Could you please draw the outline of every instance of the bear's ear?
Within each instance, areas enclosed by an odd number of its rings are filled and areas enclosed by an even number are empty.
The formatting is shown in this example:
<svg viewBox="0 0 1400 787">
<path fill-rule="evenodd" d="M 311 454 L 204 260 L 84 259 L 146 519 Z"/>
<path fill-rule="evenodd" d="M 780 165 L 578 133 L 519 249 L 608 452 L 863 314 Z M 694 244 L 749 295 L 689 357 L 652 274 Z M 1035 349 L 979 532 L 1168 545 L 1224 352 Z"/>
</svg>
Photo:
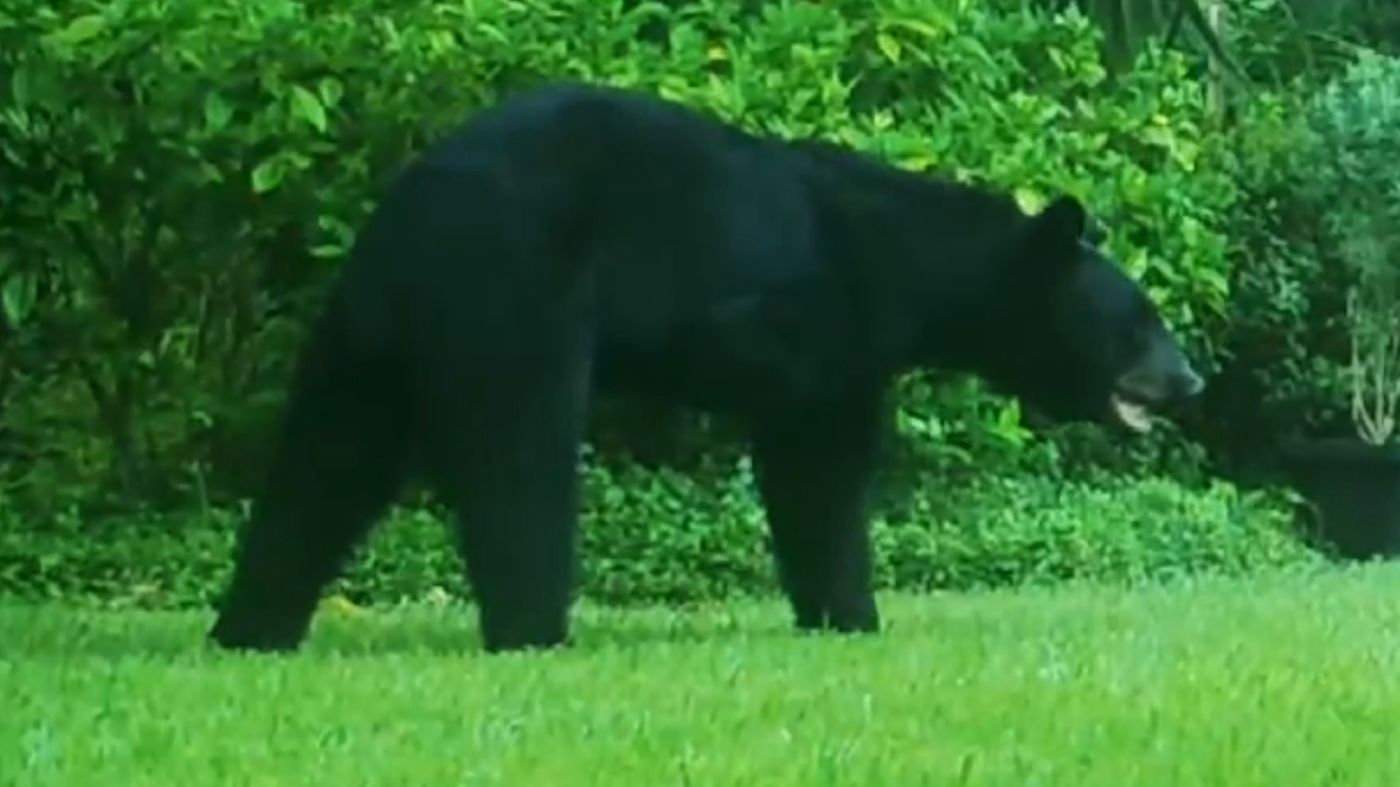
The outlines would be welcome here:
<svg viewBox="0 0 1400 787">
<path fill-rule="evenodd" d="M 1032 232 L 1038 241 L 1050 244 L 1052 248 L 1063 247 L 1068 244 L 1077 244 L 1084 239 L 1089 223 L 1087 212 L 1083 206 L 1076 198 L 1067 195 L 1058 197 L 1032 219 Z"/>
<path fill-rule="evenodd" d="M 1084 237 L 1089 225 L 1089 218 L 1083 205 L 1072 196 L 1062 196 L 1055 199 L 1038 214 L 1028 217 L 1019 238 L 1018 256 L 1024 262 L 1023 273 L 1028 267 L 1032 276 L 1039 280 L 1053 279 L 1071 270 L 1082 257 Z"/>
</svg>

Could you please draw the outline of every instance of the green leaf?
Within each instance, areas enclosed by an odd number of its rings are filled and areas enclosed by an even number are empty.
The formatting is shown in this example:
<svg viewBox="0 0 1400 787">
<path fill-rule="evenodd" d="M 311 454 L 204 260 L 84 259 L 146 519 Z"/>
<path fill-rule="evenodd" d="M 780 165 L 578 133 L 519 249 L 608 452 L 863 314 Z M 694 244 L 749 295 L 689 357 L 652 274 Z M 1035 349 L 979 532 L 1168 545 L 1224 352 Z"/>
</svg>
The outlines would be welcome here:
<svg viewBox="0 0 1400 787">
<path fill-rule="evenodd" d="M 305 121 L 318 131 L 324 133 L 327 128 L 327 118 L 325 109 L 320 100 L 314 93 L 299 85 L 292 85 L 289 93 L 293 115 Z"/>
<path fill-rule="evenodd" d="M 206 128 L 212 131 L 219 131 L 226 127 L 233 114 L 232 109 L 219 93 L 211 92 L 205 97 L 204 109 Z"/>
<path fill-rule="evenodd" d="M 1219 295 L 1228 295 L 1230 288 L 1229 281 L 1218 271 L 1208 268 L 1202 267 L 1194 272 L 1194 274 L 1202 285 L 1213 293 Z"/>
<path fill-rule="evenodd" d="M 74 18 L 67 26 L 44 37 L 44 43 L 49 46 L 55 46 L 70 47 L 90 39 L 104 31 L 107 25 L 104 17 L 99 14 L 89 14 Z"/>
<path fill-rule="evenodd" d="M 1027 186 L 1023 186 L 1014 189 L 1014 197 L 1022 210 L 1028 213 L 1039 213 L 1047 205 L 1049 200 L 1040 190 Z"/>
<path fill-rule="evenodd" d="M 282 182 L 285 172 L 284 161 L 276 156 L 263 161 L 255 167 L 251 175 L 252 188 L 254 193 L 261 194 L 272 191 Z"/>
<path fill-rule="evenodd" d="M 937 39 L 943 37 L 943 31 L 929 23 L 918 19 L 901 18 L 886 20 L 885 24 L 890 27 L 898 27 L 915 33 L 929 39 Z"/>
<path fill-rule="evenodd" d="M 22 108 L 34 105 L 59 105 L 65 110 L 69 109 L 71 102 L 71 88 L 66 88 L 63 78 L 53 66 L 54 62 L 50 62 L 16 66 L 10 77 L 10 86 L 13 105 Z"/>
<path fill-rule="evenodd" d="M 13 103 L 18 107 L 23 107 L 30 102 L 32 95 L 29 71 L 22 66 L 17 66 L 11 76 L 11 95 Z"/>
<path fill-rule="evenodd" d="M 511 42 L 511 38 L 504 33 L 499 27 L 489 23 L 482 22 L 477 24 L 475 30 L 491 41 L 499 44 L 509 46 Z"/>
<path fill-rule="evenodd" d="M 8 277 L 0 294 L 0 299 L 6 319 L 13 326 L 18 326 L 24 323 L 32 312 L 37 296 L 37 285 L 33 276 L 24 274 L 16 274 Z"/>
<path fill-rule="evenodd" d="M 878 46 L 881 51 L 891 63 L 899 63 L 901 54 L 901 47 L 899 41 L 892 36 L 884 33 L 879 33 L 876 40 Z"/>
<path fill-rule="evenodd" d="M 326 107 L 333 107 L 338 104 L 343 95 L 344 89 L 343 84 L 337 79 L 330 77 L 325 77 L 318 83 L 318 90 L 321 102 Z"/>
</svg>

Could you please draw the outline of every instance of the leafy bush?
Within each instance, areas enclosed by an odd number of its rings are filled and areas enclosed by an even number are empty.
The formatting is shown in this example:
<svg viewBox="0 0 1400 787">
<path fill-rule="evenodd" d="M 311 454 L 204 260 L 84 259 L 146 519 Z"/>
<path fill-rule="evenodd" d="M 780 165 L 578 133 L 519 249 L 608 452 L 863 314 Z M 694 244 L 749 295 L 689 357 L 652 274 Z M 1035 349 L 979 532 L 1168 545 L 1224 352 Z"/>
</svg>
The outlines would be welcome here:
<svg viewBox="0 0 1400 787">
<path fill-rule="evenodd" d="M 1320 217 L 1326 211 L 1305 194 L 1310 173 L 1305 157 L 1309 134 L 1302 120 L 1306 91 L 1261 96 L 1243 108 L 1236 136 L 1236 173 L 1242 196 L 1233 213 L 1229 247 L 1231 296 L 1221 330 L 1216 335 L 1221 366 L 1204 393 L 1198 417 L 1188 427 L 1191 434 L 1202 441 L 1233 475 L 1257 477 L 1271 472 L 1279 440 L 1303 433 L 1346 429 L 1345 363 L 1348 349 L 1344 313 L 1348 278 L 1324 238 Z"/>
<path fill-rule="evenodd" d="M 1193 429 L 1239 471 L 1271 471 L 1274 449 L 1283 438 L 1311 434 L 1352 435 L 1348 374 L 1354 326 L 1347 317 L 1348 296 L 1364 269 L 1355 263 L 1370 255 L 1381 262 L 1379 270 L 1394 275 L 1395 250 L 1373 247 L 1384 242 L 1396 216 L 1385 217 L 1385 202 L 1394 199 L 1397 100 L 1384 98 L 1387 89 L 1393 97 L 1397 60 L 1352 50 L 1320 91 L 1300 79 L 1289 92 L 1263 96 L 1246 107 L 1238 136 L 1238 181 L 1244 195 L 1237 209 L 1232 244 L 1232 298 L 1226 328 L 1221 335 L 1223 369 L 1206 391 L 1204 422 Z M 1395 301 L 1393 285 L 1379 285 L 1380 309 Z"/>
<path fill-rule="evenodd" d="M 1271 566 L 1308 565 L 1321 559 L 1292 534 L 1289 501 L 1275 494 L 1243 493 L 1222 483 L 1195 490 L 1167 480 L 1117 480 L 1096 485 L 1024 479 L 986 481 L 922 496 L 903 518 L 880 517 L 875 524 L 877 580 L 882 588 L 906 590 L 961 590 L 1081 580 L 1129 584 L 1211 573 L 1238 575 Z M 692 602 L 777 593 L 760 510 L 753 496 L 746 462 L 708 470 L 722 479 L 719 492 L 699 490 L 690 474 L 643 472 L 625 463 L 618 470 L 592 465 L 583 520 L 581 592 L 591 600 L 615 604 Z M 123 523 L 93 531 L 8 528 L 0 537 L 0 595 L 24 598 L 64 598 L 149 606 L 202 606 L 213 601 L 229 572 L 230 524 L 216 519 L 202 523 Z M 468 595 L 448 530 L 440 517 L 425 509 L 399 510 L 373 537 L 334 590 L 356 601 L 381 603 Z"/>
<path fill-rule="evenodd" d="M 1293 533 L 1291 508 L 1278 493 L 1243 493 L 1221 482 L 1196 490 L 1166 479 L 1115 479 L 1096 483 L 1059 483 L 1038 479 L 989 479 L 957 502 L 925 498 L 906 525 L 887 525 L 880 532 L 886 558 L 881 567 L 888 586 L 918 588 L 983 588 L 1017 584 L 1049 584 L 1076 579 L 1128 583 L 1163 580 L 1206 573 L 1241 574 L 1271 566 L 1310 562 L 1315 558 Z"/>
<path fill-rule="evenodd" d="M 1400 222 L 1400 189 L 1395 185 L 1400 171 L 1400 58 L 1365 53 L 1342 77 L 1327 86 L 1315 102 L 1310 120 L 1315 142 L 1307 148 L 1310 177 L 1307 191 L 1316 204 L 1329 206 L 1323 220 L 1328 239 L 1349 268 L 1354 285 L 1348 292 L 1347 327 L 1352 340 L 1352 415 L 1361 436 L 1371 442 L 1385 442 L 1395 428 L 1396 405 L 1400 397 L 1400 244 L 1394 229 Z"/>
<path fill-rule="evenodd" d="M 425 5 L 376 22 L 375 2 L 334 12 L 298 2 L 200 2 L 23 4 L 0 18 L 0 59 L 9 78 L 0 120 L 0 150 L 5 164 L 0 241 L 6 327 L 20 340 L 3 364 L 13 391 L 4 417 L 13 441 L 6 452 L 11 494 L 63 504 L 104 490 L 120 509 L 139 501 L 160 505 L 205 491 L 210 461 L 218 472 L 211 491 L 245 491 L 259 456 L 247 437 L 267 431 L 310 294 L 368 206 L 374 177 L 400 165 L 422 129 L 438 127 L 474 103 L 477 81 L 466 77 L 480 64 L 464 48 L 435 46 L 431 35 L 396 36 L 393 23 L 413 26 L 434 9 Z"/>
<path fill-rule="evenodd" d="M 576 77 L 647 89 L 697 105 L 751 128 L 846 141 L 914 169 L 934 169 L 1012 189 L 1030 205 L 1061 189 L 1082 194 L 1110 230 L 1109 244 L 1162 302 L 1195 346 L 1211 351 L 1226 305 L 1231 272 L 1225 238 L 1236 193 L 1226 166 L 1231 156 L 1180 56 L 1151 50 L 1142 68 L 1111 85 L 1098 62 L 1096 32 L 1081 15 L 1029 12 L 1020 1 L 895 0 L 768 4 L 721 0 L 687 4 L 389 0 L 179 0 L 160 4 L 20 0 L 0 18 L 0 68 L 14 76 L 0 88 L 0 198 L 4 335 L 0 379 L 8 404 L 0 418 L 6 494 L 33 517 L 50 518 L 81 503 L 86 513 L 233 504 L 255 490 L 292 351 L 316 296 L 382 182 L 425 140 L 509 90 L 547 78 Z M 899 402 L 907 468 L 980 472 L 1034 461 L 1043 470 L 1055 451 L 1025 452 L 1035 442 L 1014 406 L 976 387 L 910 379 Z"/>
<path fill-rule="evenodd" d="M 1325 87 L 1312 103 L 1309 126 L 1314 135 L 1304 152 L 1308 169 L 1308 196 L 1318 203 L 1335 207 L 1324 218 L 1330 241 L 1342 248 L 1355 266 L 1390 273 L 1400 257 L 1400 241 L 1395 240 L 1393 229 L 1400 220 L 1400 195 L 1396 188 L 1396 176 L 1400 171 L 1400 58 L 1362 51 L 1349 70 Z"/>
</svg>

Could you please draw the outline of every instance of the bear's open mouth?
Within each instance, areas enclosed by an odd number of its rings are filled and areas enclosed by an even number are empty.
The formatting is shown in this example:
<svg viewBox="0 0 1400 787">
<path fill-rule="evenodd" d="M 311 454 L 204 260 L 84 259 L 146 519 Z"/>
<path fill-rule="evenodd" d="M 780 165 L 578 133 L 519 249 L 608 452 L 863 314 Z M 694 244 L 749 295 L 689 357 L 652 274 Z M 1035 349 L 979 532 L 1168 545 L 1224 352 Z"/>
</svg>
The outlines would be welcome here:
<svg viewBox="0 0 1400 787">
<path fill-rule="evenodd" d="M 1152 416 L 1147 404 L 1126 397 L 1122 394 L 1115 392 L 1110 397 L 1111 410 L 1118 421 L 1133 432 L 1144 434 L 1149 432 L 1152 428 Z"/>
</svg>

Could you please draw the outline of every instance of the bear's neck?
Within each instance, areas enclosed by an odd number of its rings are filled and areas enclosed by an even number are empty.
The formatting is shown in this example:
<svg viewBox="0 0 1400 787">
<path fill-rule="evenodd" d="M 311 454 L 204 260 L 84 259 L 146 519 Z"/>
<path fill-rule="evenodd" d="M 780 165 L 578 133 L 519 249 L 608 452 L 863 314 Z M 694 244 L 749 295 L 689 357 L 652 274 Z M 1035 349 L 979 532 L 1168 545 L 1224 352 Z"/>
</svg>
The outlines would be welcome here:
<svg viewBox="0 0 1400 787">
<path fill-rule="evenodd" d="M 893 372 L 929 365 L 969 373 L 980 346 L 995 340 L 1004 322 L 997 312 L 1003 296 L 997 291 L 1010 258 L 1006 247 L 1027 217 L 1010 197 L 954 182 L 930 179 L 854 153 L 828 148 L 816 155 L 818 175 L 814 180 L 821 229 L 840 277 L 850 286 L 852 302 L 873 362 Z"/>
</svg>

